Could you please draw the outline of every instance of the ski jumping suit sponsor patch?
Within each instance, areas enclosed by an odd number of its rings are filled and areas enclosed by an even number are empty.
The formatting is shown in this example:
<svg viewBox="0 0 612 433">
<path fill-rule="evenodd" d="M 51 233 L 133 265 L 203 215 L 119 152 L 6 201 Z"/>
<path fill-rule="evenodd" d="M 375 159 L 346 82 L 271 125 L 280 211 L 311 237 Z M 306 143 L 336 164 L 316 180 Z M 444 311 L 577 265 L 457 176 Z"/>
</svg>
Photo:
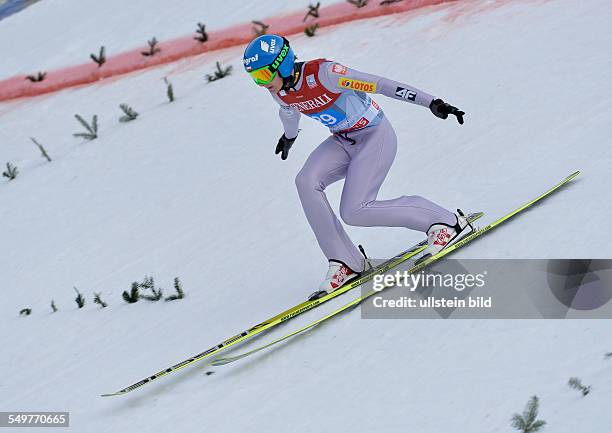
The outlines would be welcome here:
<svg viewBox="0 0 612 433">
<path fill-rule="evenodd" d="M 376 88 L 375 83 L 369 83 L 357 80 L 343 78 L 339 80 L 354 84 L 347 84 L 349 90 L 338 93 L 330 90 L 322 84 L 319 78 L 319 69 L 322 64 L 329 61 L 325 59 L 318 59 L 304 63 L 302 75 L 306 80 L 297 91 L 282 91 L 278 93 L 278 97 L 289 106 L 329 127 L 331 132 L 341 132 L 355 130 L 370 126 L 372 122 L 381 112 L 380 107 L 361 88 L 369 89 L 374 92 Z M 344 67 L 335 63 L 333 68 L 341 74 Z"/>
<path fill-rule="evenodd" d="M 339 78 L 338 85 L 339 87 L 349 89 L 371 93 L 376 93 L 376 84 L 371 82 L 362 81 L 348 78 Z"/>
</svg>

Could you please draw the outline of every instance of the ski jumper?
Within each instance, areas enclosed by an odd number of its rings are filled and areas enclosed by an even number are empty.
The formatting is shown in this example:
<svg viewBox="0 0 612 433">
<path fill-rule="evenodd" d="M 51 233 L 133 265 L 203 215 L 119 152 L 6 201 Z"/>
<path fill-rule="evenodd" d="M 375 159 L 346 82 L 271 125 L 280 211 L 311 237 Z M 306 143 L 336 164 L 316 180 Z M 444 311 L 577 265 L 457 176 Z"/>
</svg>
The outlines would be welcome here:
<svg viewBox="0 0 612 433">
<path fill-rule="evenodd" d="M 345 179 L 340 205 L 340 215 L 345 224 L 357 226 L 403 227 L 424 232 L 434 223 L 456 224 L 456 217 L 452 212 L 420 196 L 403 196 L 388 200 L 377 200 L 377 194 L 393 162 L 397 147 L 397 140 L 394 130 L 380 107 L 367 93 L 375 93 L 428 107 L 434 97 L 413 87 L 378 76 L 357 71 L 323 58 L 303 63 L 299 78 L 294 88 L 288 91 L 282 90 L 272 97 L 280 104 L 279 113 L 287 139 L 297 137 L 300 115 L 304 114 L 319 121 L 329 128 L 332 135 L 325 140 L 311 153 L 295 180 L 299 196 L 307 219 L 325 256 L 329 259 L 344 263 L 358 273 L 364 270 L 363 257 L 350 239 L 330 206 L 324 191 L 327 186 L 341 179 Z"/>
</svg>

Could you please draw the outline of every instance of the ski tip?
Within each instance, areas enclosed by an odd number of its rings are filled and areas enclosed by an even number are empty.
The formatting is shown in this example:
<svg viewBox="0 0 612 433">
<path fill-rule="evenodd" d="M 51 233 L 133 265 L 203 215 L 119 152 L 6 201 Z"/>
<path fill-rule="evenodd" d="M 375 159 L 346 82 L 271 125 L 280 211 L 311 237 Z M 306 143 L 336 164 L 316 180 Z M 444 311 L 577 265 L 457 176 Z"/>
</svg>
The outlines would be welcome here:
<svg viewBox="0 0 612 433">
<path fill-rule="evenodd" d="M 582 171 L 578 170 L 576 171 L 567 177 L 568 180 L 576 177 L 582 173 L 580 172 Z"/>
<path fill-rule="evenodd" d="M 114 393 L 106 394 L 102 394 L 99 396 L 104 397 L 109 397 L 116 396 L 124 394 L 125 393 L 120 392 L 116 392 Z"/>
</svg>

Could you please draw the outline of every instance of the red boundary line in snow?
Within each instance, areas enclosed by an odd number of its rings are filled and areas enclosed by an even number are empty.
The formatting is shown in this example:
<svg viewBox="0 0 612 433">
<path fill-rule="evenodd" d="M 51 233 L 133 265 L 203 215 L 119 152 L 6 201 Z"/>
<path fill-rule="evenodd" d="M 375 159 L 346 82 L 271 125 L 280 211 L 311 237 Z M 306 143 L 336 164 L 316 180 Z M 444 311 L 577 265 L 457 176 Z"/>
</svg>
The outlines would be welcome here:
<svg viewBox="0 0 612 433">
<path fill-rule="evenodd" d="M 141 52 L 148 48 L 139 48 L 109 57 L 103 66 L 99 67 L 93 62 L 68 67 L 48 72 L 46 78 L 40 82 L 30 82 L 25 75 L 16 76 L 0 81 L 0 101 L 39 95 L 75 86 L 87 84 L 103 79 L 171 62 L 203 53 L 248 43 L 253 37 L 253 24 L 244 23 L 208 33 L 208 41 L 203 44 L 193 39 L 193 36 L 186 36 L 160 43 L 161 53 L 151 57 L 142 56 Z M 404 0 L 406 1 L 379 6 L 379 1 L 371 2 L 366 7 L 358 8 L 346 2 L 329 5 L 319 11 L 320 17 L 316 19 L 309 18 L 305 24 L 303 21 L 306 11 L 295 12 L 281 16 L 268 18 L 264 22 L 269 25 L 268 33 L 289 35 L 303 32 L 305 27 L 317 23 L 322 27 L 338 24 L 350 21 L 409 11 L 419 8 L 457 0 Z"/>
</svg>

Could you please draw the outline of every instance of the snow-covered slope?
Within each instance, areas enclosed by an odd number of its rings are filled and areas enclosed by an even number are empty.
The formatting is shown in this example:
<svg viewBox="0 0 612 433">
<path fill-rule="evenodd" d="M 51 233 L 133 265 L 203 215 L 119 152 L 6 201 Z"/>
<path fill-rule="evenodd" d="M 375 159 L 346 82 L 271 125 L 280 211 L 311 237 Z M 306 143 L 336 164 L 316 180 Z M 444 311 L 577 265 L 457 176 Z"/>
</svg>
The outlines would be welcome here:
<svg viewBox="0 0 612 433">
<path fill-rule="evenodd" d="M 232 48 L 94 85 L 33 99 L 0 104 L 0 164 L 11 160 L 21 172 L 15 181 L 0 181 L 0 291 L 0 325 L 3 347 L 0 358 L 2 410 L 70 410 L 73 431 L 205 431 L 470 432 L 511 432 L 508 420 L 535 393 L 541 398 L 541 417 L 549 422 L 545 431 L 599 433 L 612 423 L 612 414 L 603 410 L 612 397 L 612 365 L 602 355 L 612 350 L 607 321 L 456 321 L 362 320 L 355 310 L 279 347 L 231 367 L 192 367 L 121 399 L 100 399 L 99 393 L 113 391 L 197 352 L 303 299 L 322 276 L 326 266 L 303 215 L 292 180 L 309 153 L 328 133 L 308 118 L 287 162 L 272 155 L 281 128 L 275 103 L 241 71 L 241 48 Z M 609 83 L 612 6 L 605 0 L 579 2 L 555 1 L 464 2 L 320 30 L 316 38 L 296 37 L 291 41 L 300 58 L 328 57 L 359 69 L 403 80 L 455 103 L 467 112 L 465 126 L 439 120 L 421 108 L 376 96 L 396 129 L 400 143 L 396 161 L 380 197 L 417 193 L 452 207 L 487 211 L 486 220 L 499 216 L 578 168 L 584 175 L 562 193 L 462 251 L 457 257 L 490 258 L 611 257 L 612 246 L 593 234 L 606 227 L 612 208 L 609 199 L 611 97 Z M 375 257 L 387 257 L 421 238 L 420 234 L 399 229 L 349 227 L 349 233 Z M 170 292 L 173 277 L 180 276 L 188 297 L 180 302 L 124 304 L 120 293 L 147 273 Z M 87 143 L 70 135 L 81 130 L 73 115 L 100 116 L 100 138 Z M 47 19 L 43 5 L 62 3 L 46 0 L 0 23 L 0 36 L 8 24 Z M 210 9 L 229 20 L 251 19 L 254 6 L 229 3 Z M 90 45 L 77 26 L 72 43 L 61 46 L 55 67 L 74 60 L 69 54 Z M 207 85 L 204 79 L 218 61 L 235 66 L 233 76 Z M 348 300 L 343 299 L 290 321 L 282 330 L 293 329 Z M 566 386 L 569 376 L 578 376 L 595 389 L 584 400 Z M 119 124 L 119 103 L 128 103 L 141 114 L 134 123 Z M 11 62 L 31 69 L 31 51 L 12 48 Z M 440 177 L 435 169 L 444 153 L 457 156 L 455 167 Z M 45 163 L 29 139 L 32 135 L 45 145 L 54 162 Z M 172 80 L 178 100 L 168 105 L 162 78 Z M 125 19 L 115 8 L 97 6 L 98 17 Z M 75 309 L 73 285 L 89 298 L 84 310 Z M 100 291 L 110 307 L 102 310 L 91 303 L 92 293 Z M 139 28 L 125 38 L 127 46 L 150 33 Z M 328 188 L 329 199 L 337 208 L 341 183 Z M 89 9 L 61 10 L 79 22 Z M 174 36 L 174 29 L 156 24 L 157 37 Z M 28 39 L 30 24 L 11 30 Z M 33 308 L 29 318 L 16 315 L 24 306 Z M 53 298 L 61 310 L 52 315 L 48 304 Z M 48 39 L 60 36 L 49 28 Z"/>
<path fill-rule="evenodd" d="M 109 55 L 146 45 L 146 41 L 155 36 L 159 41 L 195 33 L 198 21 L 206 24 L 207 30 L 217 30 L 235 24 L 257 20 L 302 8 L 307 11 L 306 5 L 293 1 L 261 0 L 254 2 L 234 0 L 225 1 L 163 0 L 148 0 L 144 2 L 128 2 L 120 0 L 44 0 L 21 12 L 5 19 L 0 22 L 0 51 L 2 58 L 0 65 L 0 78 L 7 78 L 14 75 L 48 70 L 89 61 L 88 53 L 96 53 L 103 44 Z M 327 0 L 325 5 L 337 2 Z"/>
</svg>

